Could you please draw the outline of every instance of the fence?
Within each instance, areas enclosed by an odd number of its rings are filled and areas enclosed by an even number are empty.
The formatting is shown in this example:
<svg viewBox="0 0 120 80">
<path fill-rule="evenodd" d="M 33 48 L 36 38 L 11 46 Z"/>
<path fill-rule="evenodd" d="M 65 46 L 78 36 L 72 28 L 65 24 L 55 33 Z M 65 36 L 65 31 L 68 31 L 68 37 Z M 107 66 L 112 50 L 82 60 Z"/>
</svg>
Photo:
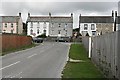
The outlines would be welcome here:
<svg viewBox="0 0 120 80">
<path fill-rule="evenodd" d="M 119 65 L 120 59 L 120 31 L 117 31 L 117 32 L 106 34 L 100 36 L 94 37 L 92 38 L 92 42 L 91 44 L 87 44 L 91 42 L 89 40 L 86 36 L 86 39 L 84 36 L 83 40 L 83 43 L 87 50 L 88 50 L 92 53 L 90 53 L 91 55 L 91 60 L 97 65 L 107 78 L 119 78 L 120 80 L 120 63 Z M 87 46 L 91 46 L 90 45 L 92 46 L 91 49 Z"/>
<path fill-rule="evenodd" d="M 1 38 L 0 39 L 2 39 L 2 51 L 5 51 L 10 49 L 19 48 L 25 46 L 31 45 L 32 43 L 32 38 L 29 36 L 13 35 L 11 34 L 3 34 L 0 36 Z"/>
</svg>

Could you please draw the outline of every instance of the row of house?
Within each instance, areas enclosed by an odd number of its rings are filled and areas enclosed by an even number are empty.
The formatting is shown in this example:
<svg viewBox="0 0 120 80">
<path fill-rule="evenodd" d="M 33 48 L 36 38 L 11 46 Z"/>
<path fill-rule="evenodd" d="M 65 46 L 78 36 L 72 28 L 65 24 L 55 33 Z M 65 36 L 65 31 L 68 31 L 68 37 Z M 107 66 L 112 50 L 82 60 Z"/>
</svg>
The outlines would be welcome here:
<svg viewBox="0 0 120 80">
<path fill-rule="evenodd" d="M 86 36 L 87 33 L 89 36 L 96 36 L 101 35 L 107 33 L 109 33 L 115 31 L 120 30 L 120 26 L 119 23 L 120 25 L 120 20 L 118 19 L 120 19 L 118 15 L 117 17 L 117 12 L 116 10 L 114 15 L 114 11 L 112 11 L 112 15 L 110 16 L 81 16 L 81 15 L 80 13 L 79 20 L 79 26 L 80 32 L 82 36 Z M 115 14 L 115 18 L 114 16 Z"/>
<path fill-rule="evenodd" d="M 49 16 L 31 16 L 29 12 L 28 14 L 28 17 L 26 22 L 27 26 L 27 35 L 29 35 L 33 37 L 36 37 L 40 35 L 45 34 L 46 36 L 53 37 L 72 37 L 73 33 L 73 16 L 72 12 L 70 16 L 52 16 L 50 12 L 48 15 Z M 112 11 L 112 15 L 110 16 L 82 16 L 80 13 L 79 20 L 79 32 L 82 36 L 86 36 L 88 34 L 90 36 L 96 36 L 101 35 L 107 33 L 114 32 L 112 31 L 120 30 L 120 16 L 118 16 L 116 10 L 114 15 L 114 11 Z M 22 21 L 21 14 L 20 12 L 18 16 L 0 16 L 0 32 L 3 33 L 9 33 L 18 34 L 22 34 L 24 33 L 22 32 L 26 30 L 23 30 L 23 22 Z"/>
<path fill-rule="evenodd" d="M 46 34 L 46 36 L 55 37 L 59 37 L 57 36 L 62 37 L 70 37 L 72 36 L 73 24 L 73 15 L 71 12 L 71 16 L 51 16 L 51 14 L 50 12 L 48 16 L 30 16 L 30 13 L 28 13 L 27 26 L 28 24 L 27 29 L 28 27 L 27 31 L 27 35 L 29 35 L 33 37 L 40 36 L 38 35 Z"/>
</svg>

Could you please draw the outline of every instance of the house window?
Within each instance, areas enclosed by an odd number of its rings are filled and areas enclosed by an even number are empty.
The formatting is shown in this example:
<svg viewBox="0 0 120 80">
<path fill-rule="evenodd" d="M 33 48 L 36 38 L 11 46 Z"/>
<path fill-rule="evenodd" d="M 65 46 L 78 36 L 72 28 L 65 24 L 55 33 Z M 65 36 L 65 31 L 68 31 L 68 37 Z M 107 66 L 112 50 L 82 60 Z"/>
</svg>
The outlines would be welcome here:
<svg viewBox="0 0 120 80">
<path fill-rule="evenodd" d="M 95 30 L 95 25 L 93 24 L 91 24 L 91 30 Z"/>
<path fill-rule="evenodd" d="M 52 30 L 51 33 L 52 35 L 54 32 L 54 30 Z"/>
<path fill-rule="evenodd" d="M 11 30 L 11 33 L 13 33 L 13 30 Z"/>
<path fill-rule="evenodd" d="M 66 32 L 66 36 L 67 34 L 67 30 L 65 30 Z"/>
<path fill-rule="evenodd" d="M 84 24 L 84 30 L 88 30 L 88 24 Z"/>
<path fill-rule="evenodd" d="M 7 27 L 7 23 L 5 23 L 5 27 Z"/>
<path fill-rule="evenodd" d="M 37 34 L 39 34 L 39 28 L 37 31 Z"/>
<path fill-rule="evenodd" d="M 53 22 L 51 27 L 54 27 L 54 23 Z"/>
<path fill-rule="evenodd" d="M 62 33 L 61 32 L 61 30 L 58 30 L 58 34 Z"/>
<path fill-rule="evenodd" d="M 31 28 L 33 28 L 33 23 L 31 21 Z"/>
<path fill-rule="evenodd" d="M 39 22 L 37 22 L 37 28 L 39 28 Z"/>
<path fill-rule="evenodd" d="M 61 26 L 60 22 L 58 26 L 61 27 Z"/>
<path fill-rule="evenodd" d="M 13 23 L 11 23 L 11 27 L 13 28 Z"/>
<path fill-rule="evenodd" d="M 46 33 L 46 30 L 43 30 L 43 33 Z"/>
<path fill-rule="evenodd" d="M 33 34 L 33 30 L 31 28 L 30 32 L 31 36 Z"/>
<path fill-rule="evenodd" d="M 67 26 L 67 22 L 65 25 L 65 29 Z"/>
</svg>

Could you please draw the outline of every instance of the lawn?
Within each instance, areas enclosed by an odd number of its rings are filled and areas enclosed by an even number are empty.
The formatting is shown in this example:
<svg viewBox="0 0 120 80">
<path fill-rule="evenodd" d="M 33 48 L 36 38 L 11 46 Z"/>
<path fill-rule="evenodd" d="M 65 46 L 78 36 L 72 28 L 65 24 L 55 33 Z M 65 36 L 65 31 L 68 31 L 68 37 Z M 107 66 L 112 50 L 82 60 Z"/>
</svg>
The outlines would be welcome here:
<svg viewBox="0 0 120 80">
<path fill-rule="evenodd" d="M 67 61 L 69 62 L 67 63 L 63 72 L 63 74 L 62 78 L 83 78 L 81 79 L 86 78 L 104 78 L 104 77 L 98 69 L 91 61 L 92 60 L 88 59 L 88 56 L 86 55 L 88 55 L 83 45 L 81 44 L 72 44 L 70 48 L 69 56 L 70 58 L 75 59 L 83 60 L 84 62 L 75 63 Z"/>
</svg>

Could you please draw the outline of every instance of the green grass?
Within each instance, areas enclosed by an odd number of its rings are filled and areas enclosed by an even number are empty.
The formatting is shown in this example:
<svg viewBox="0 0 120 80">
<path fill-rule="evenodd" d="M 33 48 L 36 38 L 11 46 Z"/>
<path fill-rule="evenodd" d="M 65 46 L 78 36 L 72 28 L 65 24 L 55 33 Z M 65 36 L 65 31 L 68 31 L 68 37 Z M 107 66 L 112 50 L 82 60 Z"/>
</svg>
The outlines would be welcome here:
<svg viewBox="0 0 120 80">
<path fill-rule="evenodd" d="M 91 61 L 92 60 L 88 59 L 86 50 L 85 49 L 83 45 L 81 44 L 72 44 L 70 50 L 69 54 L 70 58 L 75 59 L 77 59 L 85 61 L 85 62 L 76 63 L 68 62 L 66 66 L 65 65 L 65 69 L 64 69 L 62 78 L 104 78 L 104 77 L 98 69 Z"/>
<path fill-rule="evenodd" d="M 34 44 L 33 42 L 33 44 L 21 47 L 22 48 L 10 48 L 7 50 L 1 52 L 3 53 L 0 53 L 0 55 L 4 56 L 5 55 L 10 53 L 19 51 L 23 50 L 37 46 L 39 44 Z"/>
</svg>

